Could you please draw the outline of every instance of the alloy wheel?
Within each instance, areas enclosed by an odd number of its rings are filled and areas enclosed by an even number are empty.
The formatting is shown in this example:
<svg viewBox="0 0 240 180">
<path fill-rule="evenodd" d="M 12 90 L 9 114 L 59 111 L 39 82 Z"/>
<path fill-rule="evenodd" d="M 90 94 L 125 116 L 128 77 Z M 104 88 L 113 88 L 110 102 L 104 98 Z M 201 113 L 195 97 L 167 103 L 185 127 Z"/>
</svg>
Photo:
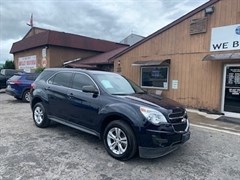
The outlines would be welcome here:
<svg viewBox="0 0 240 180">
<path fill-rule="evenodd" d="M 37 106 L 34 111 L 34 119 L 37 124 L 41 124 L 43 122 L 44 116 L 42 109 L 38 106 Z"/>
<path fill-rule="evenodd" d="M 125 134 L 120 128 L 115 127 L 111 129 L 110 129 L 107 135 L 107 144 L 112 152 L 115 154 L 120 155 L 126 152 L 128 145 L 128 140 L 126 135 Z"/>
<path fill-rule="evenodd" d="M 27 102 L 30 102 L 30 92 L 29 91 L 25 93 L 24 98 Z"/>
</svg>

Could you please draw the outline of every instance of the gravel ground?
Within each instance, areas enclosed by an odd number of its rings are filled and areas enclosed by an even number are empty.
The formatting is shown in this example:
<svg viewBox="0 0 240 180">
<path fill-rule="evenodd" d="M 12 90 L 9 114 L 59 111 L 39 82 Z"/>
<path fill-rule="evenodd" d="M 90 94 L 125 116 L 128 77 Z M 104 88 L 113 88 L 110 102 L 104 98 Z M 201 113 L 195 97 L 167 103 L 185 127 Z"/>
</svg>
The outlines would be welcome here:
<svg viewBox="0 0 240 180">
<path fill-rule="evenodd" d="M 20 102 L 2 92 L 0 94 L 0 179 L 9 180 L 16 179 L 20 180 L 31 179 L 92 179 L 104 180 L 131 179 L 135 180 L 156 179 L 225 179 L 240 179 L 240 136 L 196 127 L 191 127 L 192 135 L 190 140 L 176 151 L 164 157 L 156 159 L 142 159 L 138 157 L 126 162 L 121 162 L 114 159 L 109 156 L 104 149 L 103 144 L 98 138 L 59 124 L 54 124 L 50 127 L 45 129 L 38 128 L 34 125 L 29 104 Z"/>
</svg>

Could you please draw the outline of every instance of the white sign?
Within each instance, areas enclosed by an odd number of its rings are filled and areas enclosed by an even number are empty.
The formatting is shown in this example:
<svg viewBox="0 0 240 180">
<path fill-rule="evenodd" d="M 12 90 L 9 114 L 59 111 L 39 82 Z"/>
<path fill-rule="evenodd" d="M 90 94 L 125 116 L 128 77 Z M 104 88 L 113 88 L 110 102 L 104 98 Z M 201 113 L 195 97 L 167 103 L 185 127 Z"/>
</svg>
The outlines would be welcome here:
<svg viewBox="0 0 240 180">
<path fill-rule="evenodd" d="M 36 55 L 34 55 L 32 56 L 20 57 L 18 60 L 18 68 L 21 69 L 22 69 L 27 72 L 31 72 L 31 69 L 36 69 L 36 64 L 37 62 Z"/>
<path fill-rule="evenodd" d="M 44 69 L 47 65 L 47 59 L 46 58 L 42 58 L 42 65 Z"/>
<path fill-rule="evenodd" d="M 168 83 L 167 82 L 163 82 L 163 88 L 166 89 L 168 88 Z"/>
<path fill-rule="evenodd" d="M 47 55 L 47 48 L 43 48 L 42 51 L 42 56 L 44 59 Z"/>
<path fill-rule="evenodd" d="M 234 25 L 226 26 L 214 28 L 212 28 L 211 40 L 210 47 L 210 51 L 221 51 L 236 50 L 240 50 L 240 24 L 236 24 Z"/>
<path fill-rule="evenodd" d="M 178 89 L 178 80 L 172 80 L 172 89 Z"/>
</svg>

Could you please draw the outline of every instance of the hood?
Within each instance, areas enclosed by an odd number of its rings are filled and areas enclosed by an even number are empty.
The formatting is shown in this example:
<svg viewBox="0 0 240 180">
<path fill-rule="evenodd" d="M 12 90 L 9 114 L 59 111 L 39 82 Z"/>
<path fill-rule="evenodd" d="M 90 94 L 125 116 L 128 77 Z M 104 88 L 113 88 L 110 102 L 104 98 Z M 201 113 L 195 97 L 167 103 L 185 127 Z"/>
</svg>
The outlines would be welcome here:
<svg viewBox="0 0 240 180">
<path fill-rule="evenodd" d="M 165 109 L 170 110 L 177 109 L 179 108 L 184 109 L 184 106 L 178 103 L 177 102 L 167 98 L 165 98 L 161 96 L 153 94 L 131 94 L 133 95 L 123 96 L 122 97 L 132 101 L 134 103 L 144 105 L 159 107 L 159 106 Z"/>
</svg>

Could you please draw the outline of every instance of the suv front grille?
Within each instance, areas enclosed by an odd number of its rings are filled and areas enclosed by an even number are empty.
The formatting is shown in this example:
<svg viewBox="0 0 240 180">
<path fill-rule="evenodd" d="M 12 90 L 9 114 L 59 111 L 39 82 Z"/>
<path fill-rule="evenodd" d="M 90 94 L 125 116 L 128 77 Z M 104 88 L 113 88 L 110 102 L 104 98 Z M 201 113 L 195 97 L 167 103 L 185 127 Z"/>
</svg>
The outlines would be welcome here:
<svg viewBox="0 0 240 180">
<path fill-rule="evenodd" d="M 168 117 L 171 124 L 172 124 L 175 131 L 180 132 L 186 131 L 188 124 L 187 119 L 187 115 L 185 111 L 185 109 L 179 108 L 175 109 L 168 115 Z"/>
<path fill-rule="evenodd" d="M 173 123 L 181 123 L 183 118 L 188 118 L 185 116 L 187 116 L 184 109 L 180 108 L 176 108 L 178 109 L 174 109 L 169 115 L 168 114 L 170 122 Z"/>
</svg>

